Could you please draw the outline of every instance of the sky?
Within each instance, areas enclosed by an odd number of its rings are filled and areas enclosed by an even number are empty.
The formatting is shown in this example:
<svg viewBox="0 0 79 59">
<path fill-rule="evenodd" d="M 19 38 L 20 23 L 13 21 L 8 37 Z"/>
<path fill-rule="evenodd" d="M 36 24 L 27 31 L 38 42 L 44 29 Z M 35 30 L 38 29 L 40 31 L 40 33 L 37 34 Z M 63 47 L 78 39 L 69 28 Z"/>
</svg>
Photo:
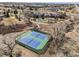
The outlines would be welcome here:
<svg viewBox="0 0 79 59">
<path fill-rule="evenodd" d="M 63 2 L 61 3 L 66 2 L 68 3 L 73 2 L 79 2 L 79 0 L 0 0 L 0 2 L 59 2 L 57 3 Z"/>
</svg>

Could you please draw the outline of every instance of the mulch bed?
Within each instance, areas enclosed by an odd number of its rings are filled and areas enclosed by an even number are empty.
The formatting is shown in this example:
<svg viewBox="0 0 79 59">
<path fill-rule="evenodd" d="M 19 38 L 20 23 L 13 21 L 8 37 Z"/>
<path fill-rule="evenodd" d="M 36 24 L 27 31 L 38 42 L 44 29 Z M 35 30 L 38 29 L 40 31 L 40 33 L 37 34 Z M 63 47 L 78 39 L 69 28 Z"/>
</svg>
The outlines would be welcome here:
<svg viewBox="0 0 79 59">
<path fill-rule="evenodd" d="M 23 30 L 27 25 L 28 24 L 15 24 L 17 25 L 12 25 L 8 26 L 0 25 L 0 34 L 5 34 L 15 32 L 19 32 Z"/>
</svg>

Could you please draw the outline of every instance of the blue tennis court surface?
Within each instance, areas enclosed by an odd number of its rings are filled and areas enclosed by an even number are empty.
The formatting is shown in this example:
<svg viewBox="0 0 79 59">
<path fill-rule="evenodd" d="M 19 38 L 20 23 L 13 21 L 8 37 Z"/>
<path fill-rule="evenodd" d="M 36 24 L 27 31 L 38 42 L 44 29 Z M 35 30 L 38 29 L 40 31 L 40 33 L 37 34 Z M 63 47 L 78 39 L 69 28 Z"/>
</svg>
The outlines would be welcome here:
<svg viewBox="0 0 79 59">
<path fill-rule="evenodd" d="M 25 44 L 31 43 L 30 42 L 34 39 L 25 37 L 23 39 L 22 37 L 19 41 Z"/>
<path fill-rule="evenodd" d="M 28 34 L 26 34 L 24 33 L 25 35 L 24 35 L 23 36 L 21 35 L 19 36 L 19 38 L 16 39 L 16 41 L 23 45 L 24 46 L 30 47 L 32 49 L 38 50 L 44 48 L 49 39 L 49 36 L 47 34 L 41 33 L 40 32 L 35 32 L 35 31 L 28 32 Z M 27 32 L 26 32 L 27 33 Z M 21 37 L 20 36 L 21 36 Z M 46 39 L 47 38 L 47 39 Z"/>
<path fill-rule="evenodd" d="M 43 39 L 47 38 L 47 36 L 43 34 L 39 34 L 38 37 L 38 38 Z"/>
<path fill-rule="evenodd" d="M 40 42 L 38 41 L 33 40 L 32 42 L 28 44 L 30 46 L 34 48 L 37 48 L 40 44 Z"/>
</svg>

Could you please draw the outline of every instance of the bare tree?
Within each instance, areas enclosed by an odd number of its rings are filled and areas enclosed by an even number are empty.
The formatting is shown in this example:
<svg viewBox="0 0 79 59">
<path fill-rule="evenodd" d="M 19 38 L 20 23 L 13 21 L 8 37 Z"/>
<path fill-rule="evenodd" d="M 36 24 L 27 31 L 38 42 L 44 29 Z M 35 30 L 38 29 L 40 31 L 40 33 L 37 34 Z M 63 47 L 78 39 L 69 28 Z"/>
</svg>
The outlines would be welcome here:
<svg viewBox="0 0 79 59">
<path fill-rule="evenodd" d="M 16 44 L 15 43 L 13 44 L 12 42 L 8 42 L 5 40 L 3 40 L 3 44 L 4 42 L 5 46 L 6 44 L 9 50 L 9 53 L 8 53 L 10 57 L 13 57 L 13 50 Z M 5 52 L 4 50 L 5 54 L 7 53 Z"/>
<path fill-rule="evenodd" d="M 67 26 L 70 24 L 66 24 L 63 20 L 63 22 L 59 22 L 51 25 L 51 34 L 53 38 L 53 40 L 50 46 L 49 54 L 51 54 L 52 56 L 52 54 L 57 52 L 63 44 L 65 40 L 65 34 L 67 31 Z"/>
</svg>

